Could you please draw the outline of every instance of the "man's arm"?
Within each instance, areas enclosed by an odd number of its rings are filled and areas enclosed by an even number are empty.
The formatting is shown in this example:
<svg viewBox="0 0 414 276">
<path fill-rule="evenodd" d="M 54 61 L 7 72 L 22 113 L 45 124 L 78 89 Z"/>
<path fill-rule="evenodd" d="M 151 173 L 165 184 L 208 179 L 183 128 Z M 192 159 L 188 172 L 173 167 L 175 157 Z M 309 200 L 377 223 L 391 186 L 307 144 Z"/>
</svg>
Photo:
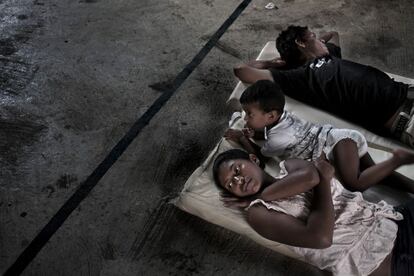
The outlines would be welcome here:
<svg viewBox="0 0 414 276">
<path fill-rule="evenodd" d="M 239 78 L 242 82 L 247 83 L 249 84 L 254 83 L 259 80 L 267 80 L 274 81 L 274 80 L 271 73 L 268 69 L 258 69 L 248 65 L 249 64 L 241 64 L 234 67 L 234 72 L 235 76 Z"/>
<path fill-rule="evenodd" d="M 248 66 L 258 69 L 265 69 L 276 68 L 280 68 L 286 65 L 286 62 L 279 57 L 269 60 L 252 60 L 247 63 Z"/>
<path fill-rule="evenodd" d="M 338 32 L 334 31 L 329 31 L 331 32 L 327 32 L 320 35 L 319 39 L 325 43 L 329 42 L 339 47 L 340 47 L 339 34 Z"/>
</svg>

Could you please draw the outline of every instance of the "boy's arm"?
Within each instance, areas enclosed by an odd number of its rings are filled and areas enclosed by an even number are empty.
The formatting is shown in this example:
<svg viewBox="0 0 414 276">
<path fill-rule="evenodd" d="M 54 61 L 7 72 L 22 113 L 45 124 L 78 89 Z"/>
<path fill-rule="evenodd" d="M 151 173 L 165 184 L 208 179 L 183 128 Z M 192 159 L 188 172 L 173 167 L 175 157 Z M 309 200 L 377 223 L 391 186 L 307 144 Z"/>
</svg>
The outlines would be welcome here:
<svg viewBox="0 0 414 276">
<path fill-rule="evenodd" d="M 259 146 L 253 142 L 248 138 L 245 136 L 242 130 L 232 129 L 230 128 L 225 131 L 224 137 L 229 140 L 235 141 L 235 142 L 240 144 L 248 153 L 253 154 L 257 156 L 261 162 L 266 163 L 269 158 L 262 155 L 260 146 Z"/>
<path fill-rule="evenodd" d="M 249 139 L 245 136 L 241 136 L 243 137 L 240 137 L 239 142 L 247 152 L 254 154 L 258 157 L 260 161 L 265 163 L 271 158 L 264 156 L 261 152 L 261 147 L 256 144 Z"/>
<path fill-rule="evenodd" d="M 263 129 L 259 130 L 254 130 L 254 132 L 253 139 L 258 140 L 265 140 L 265 133 Z"/>
<path fill-rule="evenodd" d="M 302 193 L 311 189 L 317 185 L 320 181 L 318 173 L 314 165 L 310 162 L 298 159 L 290 159 L 285 161 L 285 167 L 288 173 L 288 175 L 283 178 L 278 180 L 269 186 L 265 188 L 259 197 L 260 198 L 266 201 L 270 201 L 288 197 Z"/>
</svg>

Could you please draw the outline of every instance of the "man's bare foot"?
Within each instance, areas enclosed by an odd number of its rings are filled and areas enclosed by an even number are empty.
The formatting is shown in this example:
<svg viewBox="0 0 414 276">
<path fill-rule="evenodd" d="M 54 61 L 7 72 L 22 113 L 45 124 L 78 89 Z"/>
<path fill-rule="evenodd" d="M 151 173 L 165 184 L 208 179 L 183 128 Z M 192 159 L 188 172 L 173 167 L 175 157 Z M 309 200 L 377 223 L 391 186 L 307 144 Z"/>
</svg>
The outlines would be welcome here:
<svg viewBox="0 0 414 276">
<path fill-rule="evenodd" d="M 414 162 L 414 153 L 408 151 L 403 149 L 395 149 L 393 152 L 394 157 L 398 159 L 400 163 L 400 165 L 413 164 Z"/>
</svg>

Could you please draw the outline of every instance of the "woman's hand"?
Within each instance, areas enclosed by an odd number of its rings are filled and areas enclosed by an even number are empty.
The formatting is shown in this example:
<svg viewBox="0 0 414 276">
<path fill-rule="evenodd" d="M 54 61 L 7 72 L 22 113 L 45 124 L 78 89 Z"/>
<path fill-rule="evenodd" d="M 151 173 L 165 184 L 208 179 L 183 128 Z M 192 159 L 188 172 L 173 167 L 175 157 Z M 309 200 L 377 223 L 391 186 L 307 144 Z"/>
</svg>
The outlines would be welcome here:
<svg viewBox="0 0 414 276">
<path fill-rule="evenodd" d="M 335 171 L 334 167 L 329 163 L 324 152 L 322 152 L 321 156 L 313 162 L 318 171 L 320 175 L 320 177 L 322 177 L 327 180 L 329 180 L 333 178 Z"/>
</svg>

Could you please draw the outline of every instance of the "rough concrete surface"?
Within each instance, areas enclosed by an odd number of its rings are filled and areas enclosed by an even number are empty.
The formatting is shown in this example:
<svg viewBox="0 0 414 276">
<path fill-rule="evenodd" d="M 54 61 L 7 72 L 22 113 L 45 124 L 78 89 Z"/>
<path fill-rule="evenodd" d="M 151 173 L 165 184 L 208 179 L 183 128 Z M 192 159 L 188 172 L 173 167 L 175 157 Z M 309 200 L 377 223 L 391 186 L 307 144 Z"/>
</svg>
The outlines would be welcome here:
<svg viewBox="0 0 414 276">
<path fill-rule="evenodd" d="M 108 153 L 129 128 L 165 90 L 242 0 L 116 0 L 0 0 L 0 274 L 8 268 L 41 229 Z M 414 5 L 411 0 L 275 0 L 277 9 L 269 10 L 263 8 L 269 1 L 257 0 L 252 2 L 197 68 L 68 219 L 26 269 L 22 275 L 316 275 L 323 275 L 318 269 L 267 250 L 240 236 L 191 216 L 163 202 L 180 191 L 185 180 L 207 155 L 226 128 L 225 101 L 236 83 L 231 70 L 234 64 L 255 57 L 266 41 L 274 39 L 277 33 L 289 24 L 307 25 L 316 32 L 336 30 L 341 34 L 342 52 L 345 58 L 369 64 L 392 73 L 413 77 L 414 50 L 412 46 L 414 22 Z"/>
</svg>

